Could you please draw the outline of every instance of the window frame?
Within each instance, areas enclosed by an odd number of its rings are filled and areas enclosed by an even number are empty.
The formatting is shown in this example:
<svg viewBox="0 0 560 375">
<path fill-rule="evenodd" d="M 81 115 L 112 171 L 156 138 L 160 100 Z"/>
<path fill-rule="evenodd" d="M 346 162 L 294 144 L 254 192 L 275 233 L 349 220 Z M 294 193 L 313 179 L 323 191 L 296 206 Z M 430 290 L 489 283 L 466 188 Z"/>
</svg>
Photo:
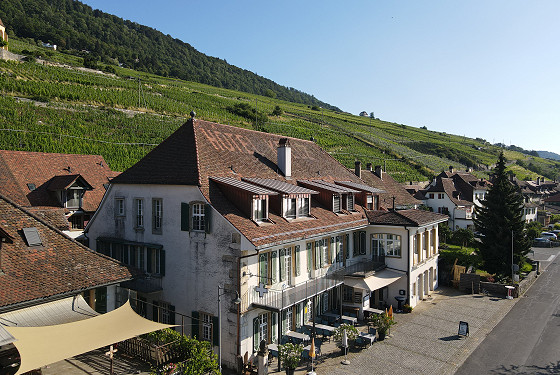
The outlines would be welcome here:
<svg viewBox="0 0 560 375">
<path fill-rule="evenodd" d="M 206 224 L 205 222 L 206 218 L 206 204 L 202 202 L 190 202 L 191 210 L 190 214 L 191 218 L 191 230 L 197 232 L 204 232 Z"/>
<path fill-rule="evenodd" d="M 163 198 L 152 198 L 152 233 L 157 234 L 162 234 L 163 220 Z M 159 208 L 157 207 L 159 203 Z"/>
<path fill-rule="evenodd" d="M 135 224 L 134 228 L 137 229 L 144 229 L 144 210 L 145 212 L 144 203 L 144 198 L 134 198 L 134 209 L 135 217 L 134 224 Z"/>
<path fill-rule="evenodd" d="M 402 258 L 402 236 L 398 234 L 388 233 L 372 233 L 371 236 L 371 241 L 372 251 L 374 255 L 380 255 L 388 257 L 398 258 Z M 380 254 L 375 254 L 375 250 L 379 250 Z"/>
<path fill-rule="evenodd" d="M 251 206 L 252 206 L 252 218 L 255 222 L 260 223 L 268 220 L 268 200 L 265 198 L 253 198 Z"/>
<path fill-rule="evenodd" d="M 115 216 L 118 217 L 126 217 L 126 202 L 125 197 L 115 197 Z"/>
</svg>

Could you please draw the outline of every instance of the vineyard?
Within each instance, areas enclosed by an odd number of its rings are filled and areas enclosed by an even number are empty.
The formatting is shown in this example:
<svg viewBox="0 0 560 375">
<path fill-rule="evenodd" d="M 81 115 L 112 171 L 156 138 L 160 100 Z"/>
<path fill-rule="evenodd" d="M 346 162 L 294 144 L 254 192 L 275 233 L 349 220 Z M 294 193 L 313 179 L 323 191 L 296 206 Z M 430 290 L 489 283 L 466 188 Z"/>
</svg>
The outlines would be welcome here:
<svg viewBox="0 0 560 375">
<path fill-rule="evenodd" d="M 488 169 L 496 160 L 500 149 L 480 139 L 472 139 L 349 114 L 201 84 L 162 77 L 115 66 L 115 74 L 85 69 L 76 65 L 75 57 L 68 58 L 57 52 L 51 52 L 47 59 L 28 58 L 28 62 L 0 61 L 0 149 L 69 153 L 99 154 L 104 156 L 113 170 L 121 171 L 128 168 L 185 122 L 192 110 L 201 119 L 304 139 L 312 139 L 347 167 L 353 168 L 355 160 L 382 166 L 400 182 L 426 180 L 450 166 L 463 170 L 469 167 L 481 176 L 487 175 Z M 550 178 L 558 177 L 560 170 L 560 163 L 509 151 L 507 155 L 516 174 L 532 177 L 535 171 Z M 38 49 L 17 40 L 14 44 L 16 52 Z M 250 109 L 244 112 L 233 111 L 232 107 Z"/>
</svg>

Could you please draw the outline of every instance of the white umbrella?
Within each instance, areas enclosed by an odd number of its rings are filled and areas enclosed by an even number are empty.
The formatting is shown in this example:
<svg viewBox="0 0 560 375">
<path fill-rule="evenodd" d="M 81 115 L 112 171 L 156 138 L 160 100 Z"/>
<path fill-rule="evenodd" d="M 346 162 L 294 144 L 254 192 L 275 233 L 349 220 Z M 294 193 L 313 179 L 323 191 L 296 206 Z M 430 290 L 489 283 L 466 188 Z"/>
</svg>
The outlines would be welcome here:
<svg viewBox="0 0 560 375">
<path fill-rule="evenodd" d="M 346 330 L 343 330 L 342 346 L 345 348 L 345 359 L 340 363 L 347 365 L 351 364 L 350 363 L 347 358 L 348 339 L 347 332 Z"/>
</svg>

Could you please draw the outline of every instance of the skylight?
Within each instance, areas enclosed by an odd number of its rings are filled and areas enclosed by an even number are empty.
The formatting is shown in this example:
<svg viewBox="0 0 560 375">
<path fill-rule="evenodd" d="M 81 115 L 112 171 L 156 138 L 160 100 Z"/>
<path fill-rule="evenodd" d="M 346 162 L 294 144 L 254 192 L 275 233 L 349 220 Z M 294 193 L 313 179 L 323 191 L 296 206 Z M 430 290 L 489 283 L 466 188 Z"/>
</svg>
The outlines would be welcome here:
<svg viewBox="0 0 560 375">
<path fill-rule="evenodd" d="M 36 227 L 33 227 L 29 228 L 23 228 L 23 232 L 28 246 L 40 246 L 42 245 L 42 241 L 40 237 L 39 233 Z"/>
</svg>

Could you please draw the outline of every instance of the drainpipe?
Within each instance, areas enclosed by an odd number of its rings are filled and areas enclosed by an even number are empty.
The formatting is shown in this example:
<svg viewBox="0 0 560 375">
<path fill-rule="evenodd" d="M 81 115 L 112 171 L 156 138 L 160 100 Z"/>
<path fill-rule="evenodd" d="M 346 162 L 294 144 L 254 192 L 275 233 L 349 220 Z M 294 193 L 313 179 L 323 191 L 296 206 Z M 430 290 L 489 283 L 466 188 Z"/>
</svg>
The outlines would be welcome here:
<svg viewBox="0 0 560 375">
<path fill-rule="evenodd" d="M 256 249 L 256 254 L 251 254 L 238 257 L 238 261 L 237 284 L 237 290 L 240 297 L 242 296 L 240 288 L 241 268 L 241 259 L 248 258 L 253 256 L 258 255 L 259 251 L 257 250 Z M 240 314 L 241 304 L 237 304 L 237 338 L 236 342 L 237 350 L 237 356 L 241 356 L 240 347 Z"/>
<path fill-rule="evenodd" d="M 407 262 L 407 269 L 406 273 L 407 277 L 407 296 L 408 304 L 410 305 L 410 257 L 410 252 L 408 251 Z M 411 244 L 410 237 L 410 230 L 409 228 L 405 226 L 406 231 L 407 229 L 408 235 L 408 245 L 409 249 L 407 249 L 410 250 L 410 242 Z M 414 251 L 413 249 L 413 255 L 411 256 L 414 256 Z"/>
</svg>

